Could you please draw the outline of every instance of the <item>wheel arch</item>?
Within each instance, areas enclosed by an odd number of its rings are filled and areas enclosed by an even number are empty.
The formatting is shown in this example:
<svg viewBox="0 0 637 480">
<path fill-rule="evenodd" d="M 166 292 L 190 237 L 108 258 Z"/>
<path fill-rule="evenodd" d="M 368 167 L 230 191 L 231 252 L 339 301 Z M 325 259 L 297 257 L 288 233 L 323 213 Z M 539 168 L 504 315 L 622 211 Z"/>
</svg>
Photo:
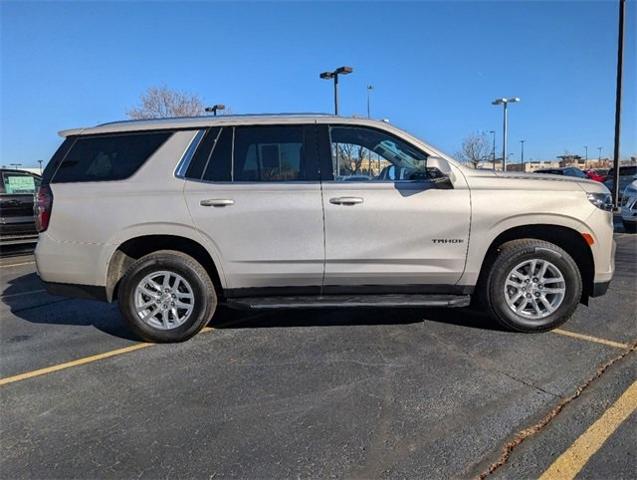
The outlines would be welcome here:
<svg viewBox="0 0 637 480">
<path fill-rule="evenodd" d="M 593 293 L 594 275 L 595 269 L 593 253 L 590 247 L 580 232 L 572 228 L 560 225 L 548 224 L 531 224 L 512 227 L 502 232 L 495 237 L 487 250 L 482 262 L 478 279 L 478 290 L 484 285 L 491 266 L 498 252 L 499 247 L 509 241 L 527 238 L 542 240 L 555 244 L 564 250 L 573 258 L 579 269 L 582 279 L 583 286 L 581 302 L 587 305 L 588 297 Z"/>
<path fill-rule="evenodd" d="M 184 253 L 192 257 L 202 265 L 209 275 L 214 285 L 219 299 L 223 298 L 223 286 L 218 268 L 211 255 L 205 247 L 193 239 L 177 235 L 159 234 L 150 234 L 133 237 L 121 243 L 113 253 L 108 264 L 106 279 L 106 298 L 110 302 L 116 299 L 120 282 L 130 265 L 143 256 L 161 250 L 172 250 Z"/>
</svg>

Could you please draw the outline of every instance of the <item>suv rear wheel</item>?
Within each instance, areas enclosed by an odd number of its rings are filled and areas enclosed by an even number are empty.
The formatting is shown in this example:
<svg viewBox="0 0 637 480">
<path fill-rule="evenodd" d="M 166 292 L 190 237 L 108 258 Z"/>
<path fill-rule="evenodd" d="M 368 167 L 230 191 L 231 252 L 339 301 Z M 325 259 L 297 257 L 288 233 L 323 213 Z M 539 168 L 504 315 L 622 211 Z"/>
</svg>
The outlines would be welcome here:
<svg viewBox="0 0 637 480">
<path fill-rule="evenodd" d="M 494 318 L 502 325 L 510 329 L 523 332 L 534 332 L 550 330 L 567 321 L 577 308 L 582 292 L 582 279 L 578 268 L 571 256 L 557 245 L 544 241 L 532 239 L 523 239 L 508 242 L 502 245 L 488 275 L 485 295 L 488 308 Z"/>
<path fill-rule="evenodd" d="M 143 339 L 154 342 L 177 342 L 189 339 L 201 330 L 211 318 L 217 306 L 217 298 L 212 281 L 204 268 L 193 258 L 180 252 L 166 250 L 152 253 L 137 260 L 129 269 L 122 280 L 119 297 L 120 310 L 132 330 Z"/>
</svg>

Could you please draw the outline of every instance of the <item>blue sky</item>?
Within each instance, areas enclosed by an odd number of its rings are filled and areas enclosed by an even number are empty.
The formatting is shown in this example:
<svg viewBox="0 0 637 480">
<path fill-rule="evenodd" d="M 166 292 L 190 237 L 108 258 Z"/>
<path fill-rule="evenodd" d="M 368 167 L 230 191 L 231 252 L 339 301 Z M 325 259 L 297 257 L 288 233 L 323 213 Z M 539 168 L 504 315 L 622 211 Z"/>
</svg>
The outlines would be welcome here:
<svg viewBox="0 0 637 480">
<path fill-rule="evenodd" d="M 354 2 L 350 3 L 128 2 L 1 2 L 1 132 L 0 164 L 37 165 L 37 159 L 48 160 L 60 141 L 57 130 L 121 119 L 148 86 L 161 85 L 200 94 L 207 103 L 226 103 L 236 113 L 308 111 L 332 111 L 332 84 L 318 78 L 319 72 L 342 65 L 353 65 L 354 73 L 341 80 L 341 114 L 366 114 L 366 84 L 373 84 L 372 117 L 382 117 L 453 154 L 467 134 L 477 131 L 497 130 L 500 150 L 501 110 L 489 104 L 497 96 L 519 96 L 523 100 L 510 108 L 510 143 L 514 161 L 519 161 L 519 139 L 526 139 L 525 159 L 552 159 L 566 151 L 584 155 L 584 145 L 589 145 L 589 157 L 597 156 L 597 146 L 603 146 L 602 155 L 611 155 L 613 138 L 617 12 L 617 2 L 611 0 L 594 2 L 565 1 L 561 2 Z M 637 4 L 634 0 L 627 4 L 622 155 L 637 153 Z"/>
</svg>

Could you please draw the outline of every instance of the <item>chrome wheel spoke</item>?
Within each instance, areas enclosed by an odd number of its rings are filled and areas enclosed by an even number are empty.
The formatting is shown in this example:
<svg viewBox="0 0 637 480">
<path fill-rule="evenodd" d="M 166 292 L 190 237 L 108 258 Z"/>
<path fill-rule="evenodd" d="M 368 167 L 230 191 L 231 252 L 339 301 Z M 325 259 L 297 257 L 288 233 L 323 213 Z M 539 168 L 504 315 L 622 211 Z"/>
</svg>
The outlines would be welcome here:
<svg viewBox="0 0 637 480">
<path fill-rule="evenodd" d="M 564 293 L 566 289 L 562 288 L 544 288 L 543 291 L 545 294 L 550 293 L 548 294 Z"/>
<path fill-rule="evenodd" d="M 169 271 L 158 271 L 150 274 L 140 281 L 135 289 L 134 300 L 135 310 L 139 318 L 151 327 L 161 330 L 175 329 L 188 320 L 194 309 L 195 301 L 193 289 L 186 279 L 177 273 Z"/>
<path fill-rule="evenodd" d="M 560 270 L 552 263 L 543 259 L 529 259 L 515 266 L 506 277 L 504 288 L 505 300 L 511 310 L 522 317 L 532 320 L 540 320 L 550 315 L 558 309 L 564 300 L 566 289 L 565 280 Z"/>
</svg>

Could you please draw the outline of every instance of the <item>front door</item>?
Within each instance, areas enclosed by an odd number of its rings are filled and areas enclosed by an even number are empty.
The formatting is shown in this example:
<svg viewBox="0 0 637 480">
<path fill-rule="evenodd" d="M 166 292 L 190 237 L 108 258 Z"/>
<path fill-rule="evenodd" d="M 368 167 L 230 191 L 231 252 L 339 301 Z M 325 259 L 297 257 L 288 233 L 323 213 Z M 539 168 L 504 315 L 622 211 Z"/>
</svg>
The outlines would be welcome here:
<svg viewBox="0 0 637 480">
<path fill-rule="evenodd" d="M 195 225 L 218 252 L 229 295 L 253 295 L 261 293 L 288 292 L 305 290 L 318 292 L 322 282 L 324 254 L 322 207 L 314 125 L 282 125 L 278 126 L 245 126 L 213 128 L 207 132 L 193 158 L 186 174 L 185 196 Z"/>
<path fill-rule="evenodd" d="M 426 168 L 426 153 L 390 133 L 378 129 L 358 126 L 333 125 L 323 127 L 320 153 L 323 176 L 323 204 L 325 212 L 326 258 L 324 292 L 427 292 L 449 291 L 449 287 L 455 285 L 463 273 L 468 244 L 470 217 L 469 191 L 462 175 L 456 175 L 454 187 L 444 189 L 430 180 Z"/>
</svg>

